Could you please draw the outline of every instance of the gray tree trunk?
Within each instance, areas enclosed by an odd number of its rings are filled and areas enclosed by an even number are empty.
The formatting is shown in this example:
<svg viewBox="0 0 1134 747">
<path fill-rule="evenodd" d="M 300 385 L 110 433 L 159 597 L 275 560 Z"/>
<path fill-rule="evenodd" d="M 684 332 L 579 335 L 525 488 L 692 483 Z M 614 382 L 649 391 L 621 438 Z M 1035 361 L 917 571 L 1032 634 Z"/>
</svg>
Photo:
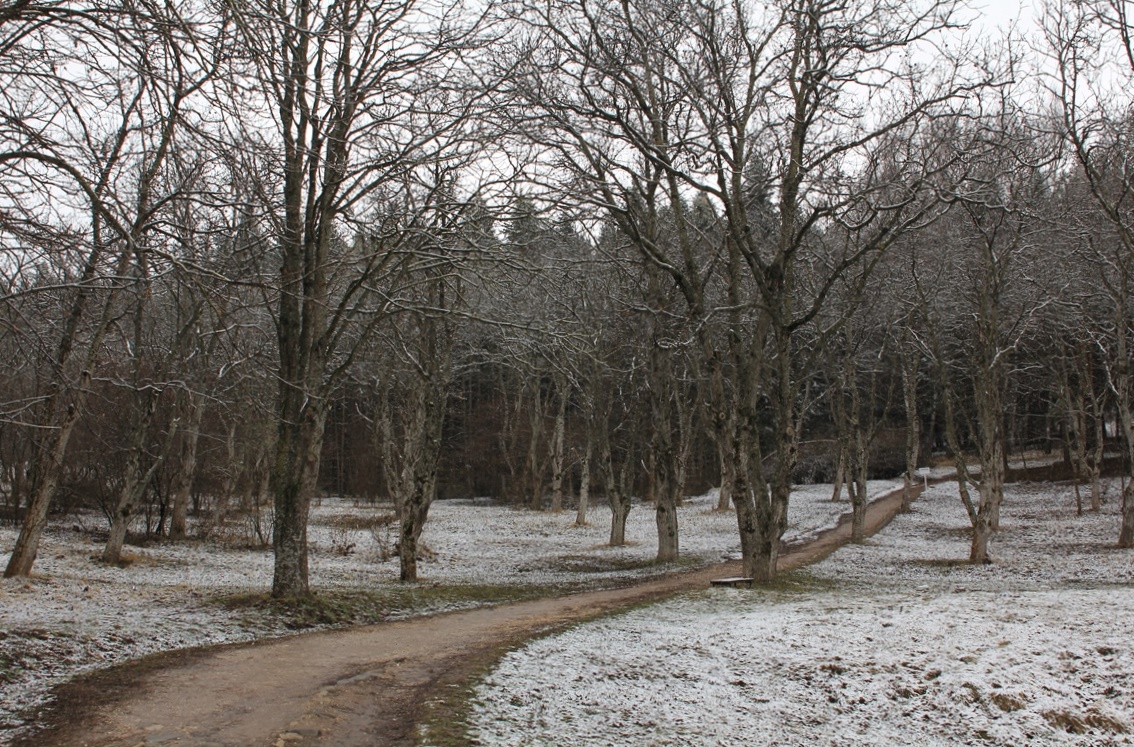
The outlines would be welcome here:
<svg viewBox="0 0 1134 747">
<path fill-rule="evenodd" d="M 274 503 L 273 546 L 275 552 L 272 595 L 277 598 L 303 597 L 309 594 L 309 575 L 307 529 L 311 501 L 315 491 L 325 426 L 325 411 L 320 401 L 310 398 L 300 412 L 300 417 L 295 420 L 280 418 L 271 485 Z"/>
<path fill-rule="evenodd" d="M 529 417 L 529 437 L 527 458 L 525 464 L 529 494 L 528 499 L 532 510 L 543 510 L 544 504 L 544 464 L 540 457 L 540 443 L 544 426 L 544 413 L 545 405 L 538 381 L 535 381 Z"/>
<path fill-rule="evenodd" d="M 623 546 L 626 542 L 626 522 L 632 506 L 632 499 L 630 493 L 631 477 L 634 458 L 633 454 L 627 454 L 620 464 L 615 464 L 608 434 L 603 434 L 600 443 L 600 456 L 608 502 L 611 508 L 611 522 L 609 540 L 610 546 Z"/>
<path fill-rule="evenodd" d="M 437 382 L 420 381 L 414 396 L 414 408 L 406 434 L 406 442 L 403 452 L 403 476 L 400 492 L 405 496 L 401 502 L 401 534 L 399 550 L 401 582 L 417 582 L 417 557 L 419 553 L 419 540 L 436 491 L 436 477 L 444 415 L 444 388 L 433 386 Z M 443 379 L 447 386 L 447 376 Z"/>
<path fill-rule="evenodd" d="M 120 562 L 122 549 L 130 523 L 139 504 L 157 471 L 166 460 L 176 439 L 181 422 L 175 417 L 171 422 L 160 453 L 154 459 L 151 465 L 143 473 L 142 466 L 146 440 L 151 432 L 151 427 L 157 404 L 156 394 L 151 388 L 143 396 L 142 411 L 135 424 L 130 453 L 127 459 L 126 474 L 113 515 L 109 535 L 101 557 L 103 563 L 114 564 Z"/>
<path fill-rule="evenodd" d="M 608 492 L 608 497 L 612 511 L 612 517 L 609 541 L 609 546 L 618 547 L 626 545 L 626 524 L 631 508 L 631 500 L 629 496 L 616 489 Z"/>
<path fill-rule="evenodd" d="M 204 407 L 193 392 L 188 392 L 186 396 L 187 418 L 182 430 L 180 450 L 171 488 L 171 499 L 172 505 L 169 538 L 176 540 L 184 539 L 187 535 L 187 525 L 189 504 L 197 465 L 197 450 Z"/>
<path fill-rule="evenodd" d="M 584 452 L 580 467 L 580 485 L 575 524 L 580 527 L 587 525 L 587 514 L 589 506 L 589 501 L 591 478 L 591 464 L 593 452 L 593 442 L 588 427 L 588 433 L 584 448 Z"/>
<path fill-rule="evenodd" d="M 672 360 L 669 350 L 655 339 L 653 347 L 651 374 L 652 382 L 650 393 L 653 430 L 650 469 L 654 490 L 655 514 L 658 542 L 656 560 L 660 563 L 672 562 L 678 559 L 679 546 L 676 492 L 677 488 L 676 469 L 677 456 L 674 440 L 672 410 L 675 395 L 672 377 Z"/>
<path fill-rule="evenodd" d="M 1129 351 L 1123 310 L 1116 308 L 1116 321 L 1120 323 L 1116 337 L 1115 359 L 1117 363 L 1115 372 L 1112 376 L 1112 387 L 1116 394 L 1116 404 L 1126 452 L 1127 469 L 1133 471 L 1127 474 L 1122 496 L 1122 520 L 1118 540 L 1118 548 L 1134 548 L 1134 408 L 1131 401 L 1131 375 L 1129 371 Z"/>
<path fill-rule="evenodd" d="M 921 434 L 918 401 L 918 375 L 920 354 L 907 339 L 903 339 L 899 353 L 902 369 L 903 400 L 906 419 L 905 471 L 903 485 L 903 499 L 902 510 L 909 512 L 915 492 L 914 488 L 920 457 Z"/>
<path fill-rule="evenodd" d="M 55 432 L 37 458 L 32 496 L 18 536 L 4 573 L 5 578 L 29 576 L 35 561 L 41 537 L 46 526 L 49 509 L 63 471 L 63 466 L 69 440 L 79 419 L 81 403 L 85 398 L 86 384 L 76 392 L 76 401 L 63 406 L 61 398 L 56 399 L 54 405 L 64 411 L 55 419 L 58 424 Z"/>
<path fill-rule="evenodd" d="M 566 466 L 566 414 L 568 399 L 567 383 L 565 379 L 558 381 L 556 387 L 559 400 L 555 421 L 551 447 L 551 503 L 550 510 L 555 513 L 562 512 L 564 490 L 563 485 Z"/>
<path fill-rule="evenodd" d="M 145 490 L 142 472 L 142 460 L 146 438 L 154 412 L 156 401 L 151 395 L 141 406 L 142 410 L 138 415 L 133 426 L 129 453 L 127 456 L 124 479 L 113 513 L 108 538 L 101 555 L 102 562 L 112 564 L 120 562 L 122 548 L 135 507 Z"/>
</svg>

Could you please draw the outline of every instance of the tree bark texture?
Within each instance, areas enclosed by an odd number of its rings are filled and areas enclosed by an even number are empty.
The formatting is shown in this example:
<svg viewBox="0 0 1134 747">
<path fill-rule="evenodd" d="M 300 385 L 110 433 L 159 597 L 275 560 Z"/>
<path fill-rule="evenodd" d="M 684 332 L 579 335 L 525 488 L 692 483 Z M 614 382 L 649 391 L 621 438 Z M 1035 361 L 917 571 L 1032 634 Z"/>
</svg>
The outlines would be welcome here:
<svg viewBox="0 0 1134 747">
<path fill-rule="evenodd" d="M 196 474 L 197 452 L 200 430 L 204 409 L 203 403 L 199 402 L 196 395 L 191 391 L 186 393 L 186 421 L 181 433 L 179 452 L 171 487 L 171 500 L 172 506 L 169 530 L 169 538 L 175 540 L 184 539 L 187 535 L 189 506 L 193 483 Z"/>
</svg>

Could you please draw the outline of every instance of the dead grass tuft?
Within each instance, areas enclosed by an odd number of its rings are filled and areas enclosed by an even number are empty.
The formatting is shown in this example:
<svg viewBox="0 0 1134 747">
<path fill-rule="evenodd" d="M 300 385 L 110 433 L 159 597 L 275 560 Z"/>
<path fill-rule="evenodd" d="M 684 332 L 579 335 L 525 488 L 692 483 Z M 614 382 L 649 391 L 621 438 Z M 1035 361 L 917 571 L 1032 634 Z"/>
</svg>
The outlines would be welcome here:
<svg viewBox="0 0 1134 747">
<path fill-rule="evenodd" d="M 320 522 L 327 526 L 341 530 L 352 530 L 367 531 L 390 526 L 398 522 L 397 514 L 391 511 L 356 513 L 334 515 L 327 517 Z"/>
<path fill-rule="evenodd" d="M 983 698 L 978 686 L 970 682 L 964 682 L 961 686 L 961 691 L 958 698 L 963 702 L 974 704 L 979 704 L 983 702 Z"/>
<path fill-rule="evenodd" d="M 1113 716 L 1102 713 L 1094 709 L 1089 709 L 1081 714 L 1067 710 L 1049 710 L 1041 713 L 1045 720 L 1052 726 L 1072 734 L 1084 734 L 1096 729 L 1113 733 L 1128 733 L 1129 728 L 1124 722 Z"/>
<path fill-rule="evenodd" d="M 123 569 L 135 566 L 155 566 L 159 564 L 157 559 L 151 556 L 127 551 L 123 551 L 117 560 L 111 564 Z M 92 555 L 92 560 L 101 561 L 101 554 Z"/>
<path fill-rule="evenodd" d="M 848 671 L 847 667 L 839 663 L 833 662 L 830 662 L 820 665 L 819 669 L 834 675 L 841 675 Z"/>
<path fill-rule="evenodd" d="M 1008 713 L 1020 710 L 1026 707 L 1027 703 L 1022 696 L 1004 692 L 991 692 L 988 697 L 991 702 L 1002 711 Z"/>
</svg>

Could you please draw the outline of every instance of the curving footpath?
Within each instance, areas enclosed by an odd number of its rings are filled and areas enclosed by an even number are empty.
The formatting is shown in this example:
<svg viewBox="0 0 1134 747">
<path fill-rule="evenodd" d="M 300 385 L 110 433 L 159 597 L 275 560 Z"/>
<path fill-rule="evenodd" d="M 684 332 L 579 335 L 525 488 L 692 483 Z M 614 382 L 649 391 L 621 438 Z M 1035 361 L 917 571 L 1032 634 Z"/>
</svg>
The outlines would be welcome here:
<svg viewBox="0 0 1134 747">
<path fill-rule="evenodd" d="M 177 654 L 106 672 L 65 688 L 56 717 L 65 724 L 22 743 L 66 747 L 147 747 L 151 745 L 207 747 L 413 746 L 422 705 L 449 686 L 464 683 L 511 648 L 539 634 L 612 611 L 706 587 L 713 578 L 739 575 L 740 563 L 731 562 L 617 589 L 576 594 L 344 630 L 320 632 L 244 645 Z M 778 568 L 784 572 L 821 559 L 850 540 L 850 521 L 846 520 L 803 545 L 789 548 L 780 556 Z M 867 507 L 867 534 L 879 532 L 902 507 L 902 489 L 878 497 Z"/>
</svg>

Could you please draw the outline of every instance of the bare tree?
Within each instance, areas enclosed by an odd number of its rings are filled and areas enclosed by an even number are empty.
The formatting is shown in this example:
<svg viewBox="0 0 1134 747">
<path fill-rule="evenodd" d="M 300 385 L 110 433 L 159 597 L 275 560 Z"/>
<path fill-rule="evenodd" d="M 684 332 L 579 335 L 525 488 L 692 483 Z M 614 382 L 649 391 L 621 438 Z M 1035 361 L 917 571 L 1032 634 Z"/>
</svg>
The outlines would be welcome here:
<svg viewBox="0 0 1134 747">
<path fill-rule="evenodd" d="M 48 365 L 47 386 L 39 393 L 33 494 L 20 536 L 5 571 L 7 576 L 29 574 L 61 472 L 70 438 L 80 417 L 101 348 L 129 278 L 145 278 L 151 250 L 150 238 L 165 200 L 181 186 L 164 171 L 186 103 L 213 74 L 208 49 L 197 41 L 199 19 L 183 16 L 179 7 L 143 3 L 84 7 L 32 4 L 11 8 L 0 33 L 5 35 L 3 63 L 8 111 L 0 148 L 0 166 L 10 173 L 0 203 L 22 246 L 14 255 L 16 272 L 40 251 L 64 255 L 84 246 L 86 257 L 72 266 L 63 265 L 61 282 L 71 295 Z"/>
<path fill-rule="evenodd" d="M 459 53 L 485 41 L 474 36 L 475 22 L 463 6 L 427 3 L 297 0 L 293 2 L 229 3 L 228 8 L 241 32 L 247 67 L 232 78 L 230 115 L 239 117 L 244 129 L 243 143 L 261 143 L 260 173 L 279 172 L 280 181 L 266 179 L 263 203 L 270 214 L 280 262 L 276 288 L 278 353 L 278 434 L 271 486 L 275 502 L 273 595 L 294 596 L 308 594 L 307 512 L 317 479 L 329 396 L 350 367 L 355 350 L 387 308 L 400 261 L 410 253 L 416 238 L 400 208 L 417 202 L 405 199 L 405 191 L 437 189 L 434 172 L 467 157 L 471 140 L 464 137 L 477 96 L 454 88 Z M 352 246 L 342 232 L 348 222 L 365 229 L 369 240 Z M 254 91 L 241 88 L 246 80 L 254 81 Z"/>
<path fill-rule="evenodd" d="M 1134 410 L 1129 358 L 1132 333 L 1130 291 L 1134 252 L 1134 179 L 1130 156 L 1134 142 L 1129 103 L 1129 85 L 1134 79 L 1134 25 L 1128 0 L 1095 0 L 1072 4 L 1045 2 L 1043 16 L 1044 50 L 1053 65 L 1048 85 L 1059 106 L 1060 130 L 1097 209 L 1109 226 L 1107 240 L 1092 245 L 1100 280 L 1111 302 L 1111 319 L 1106 334 L 1100 337 L 1099 348 L 1111 363 L 1107 368 L 1126 448 L 1127 464 L 1134 464 Z M 1134 547 L 1134 479 L 1127 479 L 1123 497 L 1123 518 L 1118 541 L 1120 547 Z"/>
<path fill-rule="evenodd" d="M 931 2 L 900 10 L 887 3 L 845 4 L 807 0 L 787 0 L 758 8 L 721 2 L 691 4 L 644 0 L 619 3 L 554 3 L 528 7 L 525 18 L 536 39 L 515 53 L 520 62 L 511 93 L 523 102 L 525 134 L 547 150 L 549 160 L 616 223 L 645 262 L 680 294 L 714 397 L 717 429 L 729 428 L 730 458 L 737 466 L 734 492 L 746 574 L 761 580 L 774 576 L 798 444 L 802 381 L 793 344 L 827 302 L 832 286 L 850 268 L 869 263 L 907 227 L 923 219 L 933 202 L 916 159 L 902 156 L 921 122 L 942 110 L 968 85 L 948 72 L 936 77 L 928 69 L 891 67 L 888 62 L 952 26 L 953 2 Z M 723 212 L 726 238 L 718 247 L 698 240 L 686 204 L 689 195 L 704 195 Z M 719 372 L 727 363 L 736 392 L 735 427 L 718 416 L 730 407 Z M 725 346 L 708 334 L 706 320 L 719 314 L 730 320 Z M 840 223 L 853 241 L 826 242 L 821 227 Z M 706 295 L 707 279 L 718 272 L 724 277 L 723 298 Z M 658 230 L 662 216 L 672 222 L 675 241 L 665 245 Z M 878 99 L 875 118 L 860 118 L 858 108 Z M 874 168 L 878 152 L 892 153 L 891 168 Z"/>
<path fill-rule="evenodd" d="M 1015 111 L 1006 95 L 1001 95 L 995 112 L 961 121 L 941 133 L 963 157 L 954 163 L 951 214 L 929 228 L 926 235 L 936 236 L 937 254 L 921 251 L 913 267 L 928 339 L 925 349 L 933 360 L 944 402 L 945 435 L 956 464 L 960 494 L 972 524 L 971 563 L 989 562 L 988 541 L 997 529 L 1007 465 L 1005 413 L 1019 346 L 1039 322 L 1053 295 L 1034 271 L 1041 228 L 1034 214 L 1048 195 L 1043 166 L 1051 150 Z M 965 451 L 969 442 L 976 447 L 979 471 L 969 471 Z M 979 498 L 973 502 L 968 484 L 976 485 Z"/>
<path fill-rule="evenodd" d="M 416 582 L 420 537 L 436 493 L 438 469 L 449 390 L 454 377 L 454 360 L 456 313 L 465 309 L 460 256 L 477 247 L 460 246 L 464 217 L 458 206 L 447 200 L 436 207 L 430 231 L 421 235 L 425 244 L 415 249 L 414 265 L 406 274 L 416 279 L 398 301 L 397 322 L 387 335 L 374 341 L 394 360 L 376 370 L 382 414 L 379 425 L 381 456 L 400 521 L 399 562 L 402 582 Z"/>
</svg>

